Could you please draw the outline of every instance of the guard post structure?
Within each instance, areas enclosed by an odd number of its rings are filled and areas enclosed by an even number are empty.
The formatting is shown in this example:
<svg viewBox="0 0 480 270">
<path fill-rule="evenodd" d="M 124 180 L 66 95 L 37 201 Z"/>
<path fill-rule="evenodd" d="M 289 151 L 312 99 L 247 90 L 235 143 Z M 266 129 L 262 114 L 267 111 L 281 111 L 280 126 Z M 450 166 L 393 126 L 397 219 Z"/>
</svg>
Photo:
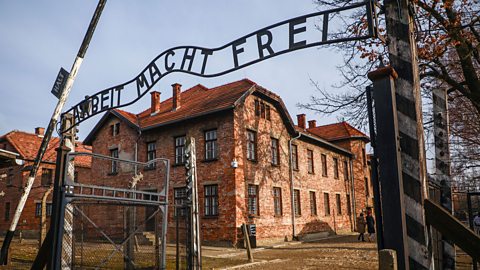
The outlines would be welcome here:
<svg viewBox="0 0 480 270">
<path fill-rule="evenodd" d="M 377 129 L 376 144 L 376 153 L 378 153 L 378 159 L 380 190 L 380 200 L 382 209 L 383 229 L 383 248 L 395 250 L 397 255 L 399 269 L 409 269 L 408 257 L 407 234 L 404 203 L 404 196 L 400 147 L 394 80 L 398 76 L 392 67 L 381 67 L 376 70 L 369 73 L 368 77 L 373 83 L 373 97 L 375 101 L 375 124 Z"/>
</svg>

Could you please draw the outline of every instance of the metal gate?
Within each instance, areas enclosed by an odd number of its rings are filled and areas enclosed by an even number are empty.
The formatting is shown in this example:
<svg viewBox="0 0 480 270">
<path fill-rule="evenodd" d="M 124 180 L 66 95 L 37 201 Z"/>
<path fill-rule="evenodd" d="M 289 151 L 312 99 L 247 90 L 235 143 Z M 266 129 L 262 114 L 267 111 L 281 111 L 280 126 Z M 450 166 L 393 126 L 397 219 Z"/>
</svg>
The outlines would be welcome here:
<svg viewBox="0 0 480 270">
<path fill-rule="evenodd" d="M 92 168 L 90 177 L 84 177 L 77 175 L 74 180 L 69 177 L 64 177 L 62 188 L 62 203 L 60 207 L 60 217 L 63 222 L 57 234 L 61 241 L 61 269 L 166 269 L 166 241 L 168 218 L 168 204 L 169 160 L 161 158 L 154 159 L 146 163 L 89 153 L 68 153 L 67 158 L 67 164 L 64 175 L 67 176 L 68 164 L 78 162 L 84 159 L 91 159 Z"/>
</svg>

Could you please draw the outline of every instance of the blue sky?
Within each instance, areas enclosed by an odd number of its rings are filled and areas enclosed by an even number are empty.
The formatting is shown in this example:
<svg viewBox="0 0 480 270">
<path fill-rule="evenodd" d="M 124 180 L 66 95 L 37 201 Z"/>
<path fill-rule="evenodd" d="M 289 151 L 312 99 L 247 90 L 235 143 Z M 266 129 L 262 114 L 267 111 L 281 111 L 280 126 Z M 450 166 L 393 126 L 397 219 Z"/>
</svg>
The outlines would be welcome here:
<svg viewBox="0 0 480 270">
<path fill-rule="evenodd" d="M 283 20 L 318 11 L 317 7 L 312 0 L 279 1 L 263 0 L 222 1 L 218 0 L 201 1 L 125 0 L 108 1 L 75 82 L 65 110 L 81 100 L 85 96 L 132 79 L 157 55 L 169 48 L 182 45 L 193 45 L 205 47 L 218 47 L 261 28 Z M 0 135 L 14 129 L 33 132 L 34 127 L 47 125 L 57 100 L 50 92 L 59 68 L 70 69 L 98 1 L 73 0 L 69 1 L 16 1 L 0 0 Z M 247 77 L 281 96 L 293 118 L 301 111 L 295 105 L 300 102 L 306 102 L 309 96 L 316 93 L 308 78 L 318 81 L 322 87 L 336 91 L 330 86 L 342 80 L 335 66 L 341 64 L 341 55 L 329 49 L 316 47 L 282 55 L 217 78 L 202 78 L 179 73 L 169 75 L 162 79 L 153 89 L 161 91 L 163 100 L 171 96 L 171 84 L 178 82 L 186 89 L 199 83 L 212 87 Z M 101 116 L 97 116 L 80 125 L 80 139 L 84 138 Z M 135 104 L 124 109 L 136 113 L 149 106 L 149 94 Z M 335 121 L 334 117 L 326 118 L 306 111 L 308 120 L 316 119 L 317 123 L 324 124 Z"/>
</svg>

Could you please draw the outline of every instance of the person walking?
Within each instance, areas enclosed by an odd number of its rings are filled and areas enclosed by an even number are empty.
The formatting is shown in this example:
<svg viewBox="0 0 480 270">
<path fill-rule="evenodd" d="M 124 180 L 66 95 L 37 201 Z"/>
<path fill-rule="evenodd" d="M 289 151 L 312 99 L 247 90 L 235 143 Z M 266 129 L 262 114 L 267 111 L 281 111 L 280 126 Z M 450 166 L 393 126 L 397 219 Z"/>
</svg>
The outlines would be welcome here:
<svg viewBox="0 0 480 270">
<path fill-rule="evenodd" d="M 480 234 L 480 213 L 479 211 L 473 221 L 474 227 L 474 229 L 475 233 Z"/>
<path fill-rule="evenodd" d="M 357 231 L 359 234 L 357 240 L 360 241 L 360 238 L 362 242 L 365 242 L 364 236 L 365 232 L 366 221 L 365 220 L 363 212 L 362 214 L 361 212 L 359 216 L 357 219 L 357 224 L 356 222 L 357 227 Z"/>
<path fill-rule="evenodd" d="M 368 239 L 369 242 L 373 240 L 374 240 L 375 234 L 375 222 L 373 217 L 371 211 L 367 211 L 366 224 L 367 225 Z"/>
</svg>

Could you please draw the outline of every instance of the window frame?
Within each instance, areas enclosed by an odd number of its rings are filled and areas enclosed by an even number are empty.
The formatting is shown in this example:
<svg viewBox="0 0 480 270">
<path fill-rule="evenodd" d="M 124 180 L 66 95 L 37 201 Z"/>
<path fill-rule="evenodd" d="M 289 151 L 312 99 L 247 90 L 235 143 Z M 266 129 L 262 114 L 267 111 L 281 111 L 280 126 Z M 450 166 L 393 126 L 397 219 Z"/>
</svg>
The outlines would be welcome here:
<svg viewBox="0 0 480 270">
<path fill-rule="evenodd" d="M 118 161 L 116 160 L 111 160 L 110 169 L 110 170 L 109 174 L 112 175 L 118 174 Z M 119 154 L 119 149 L 117 148 L 112 148 L 114 149 L 110 149 L 110 157 L 114 158 L 118 158 Z"/>
<path fill-rule="evenodd" d="M 247 129 L 247 148 L 246 146 L 247 153 L 247 160 L 253 161 L 257 161 L 257 132 L 252 130 Z M 252 139 L 250 135 L 254 136 L 253 137 L 253 141 Z M 251 149 L 253 146 L 253 150 Z M 253 158 L 252 156 L 253 154 Z"/>
<path fill-rule="evenodd" d="M 368 197 L 370 196 L 370 192 L 368 182 L 368 177 L 364 177 L 365 187 L 365 196 Z"/>
<path fill-rule="evenodd" d="M 248 184 L 247 189 L 247 194 L 248 202 L 247 207 L 248 215 L 251 216 L 260 216 L 259 201 L 259 185 L 252 184 Z M 253 195 L 250 191 L 255 189 L 255 193 Z M 253 203 L 255 208 L 256 209 L 252 209 Z"/>
<path fill-rule="evenodd" d="M 280 164 L 280 154 L 279 143 L 279 139 L 272 137 L 271 138 L 271 164 L 275 166 L 279 166 Z"/>
<path fill-rule="evenodd" d="M 256 100 L 255 98 L 254 103 L 255 116 L 258 116 L 256 117 L 260 116 L 260 102 L 257 98 Z"/>
<path fill-rule="evenodd" d="M 182 136 L 178 136 L 174 137 L 174 165 L 181 165 L 185 164 L 185 159 L 186 139 L 186 135 L 180 135 Z M 179 152 L 180 150 L 180 154 Z"/>
<path fill-rule="evenodd" d="M 309 174 L 314 174 L 315 172 L 314 159 L 314 155 L 313 150 L 309 149 L 307 149 L 307 170 Z"/>
<path fill-rule="evenodd" d="M 283 216 L 282 194 L 282 190 L 281 187 L 273 187 L 273 191 L 274 205 L 274 216 L 277 217 Z"/>
<path fill-rule="evenodd" d="M 204 216 L 207 217 L 218 217 L 219 213 L 219 209 L 218 204 L 219 206 L 218 197 L 218 184 L 211 184 L 209 185 L 204 185 Z M 206 192 L 210 189 L 211 189 L 210 192 Z M 210 212 L 207 211 L 210 210 Z M 214 191 L 213 193 L 211 192 Z"/>
<path fill-rule="evenodd" d="M 271 109 L 270 105 L 266 104 L 265 107 L 266 105 L 266 120 L 271 121 Z"/>
<path fill-rule="evenodd" d="M 5 202 L 5 206 L 4 204 L 5 209 L 4 216 L 4 220 L 6 221 L 10 220 L 10 216 L 11 204 L 10 202 Z"/>
<path fill-rule="evenodd" d="M 328 172 L 327 155 L 325 154 L 321 154 L 322 170 L 322 176 L 327 177 L 328 177 Z"/>
<path fill-rule="evenodd" d="M 347 215 L 351 215 L 352 214 L 351 201 L 350 194 L 346 194 L 346 199 L 347 211 Z"/>
<path fill-rule="evenodd" d="M 156 159 L 156 141 L 151 141 L 146 143 L 146 158 L 147 162 Z M 152 163 L 148 165 L 147 165 L 145 169 L 151 170 L 156 168 L 156 163 Z M 151 147 L 153 144 L 153 149 L 150 149 L 150 145 Z M 151 155 L 152 153 L 152 157 Z"/>
<path fill-rule="evenodd" d="M 337 215 L 342 215 L 341 197 L 341 195 L 339 194 L 335 194 L 336 201 Z"/>
<path fill-rule="evenodd" d="M 42 168 L 41 183 L 42 186 L 50 186 L 53 182 L 53 169 L 47 168 Z"/>
<path fill-rule="evenodd" d="M 344 170 L 343 172 L 344 176 L 344 180 L 346 180 L 346 182 L 349 178 L 349 174 L 348 161 L 345 160 L 343 163 L 344 163 Z"/>
<path fill-rule="evenodd" d="M 185 217 L 187 213 L 186 214 L 187 209 L 186 208 L 178 209 L 178 207 L 176 206 L 183 205 L 184 203 L 187 199 L 187 190 L 186 186 L 182 186 L 184 187 L 176 187 L 173 189 L 174 203 L 174 217 Z M 181 196 L 177 196 L 181 191 L 184 194 Z"/>
<path fill-rule="evenodd" d="M 331 214 L 330 201 L 329 197 L 329 193 L 324 192 L 324 212 L 325 216 L 330 216 Z"/>
<path fill-rule="evenodd" d="M 314 191 L 309 191 L 310 205 L 311 215 L 313 216 L 317 216 L 318 214 L 316 198 L 316 192 Z"/>
<path fill-rule="evenodd" d="M 301 210 L 301 206 L 300 189 L 294 189 L 294 213 L 296 217 L 300 217 L 302 215 Z"/>
<path fill-rule="evenodd" d="M 215 129 L 211 129 L 207 130 L 204 131 L 204 147 L 205 155 L 204 157 L 206 161 L 213 160 L 217 160 L 218 158 L 218 133 L 216 127 Z M 211 132 L 213 132 L 214 136 L 213 140 L 212 138 L 207 139 L 207 135 Z M 209 144 L 212 148 L 212 150 L 208 150 Z M 212 153 L 211 157 L 208 156 L 208 153 Z"/>
<path fill-rule="evenodd" d="M 115 123 L 111 125 L 110 126 L 110 135 L 113 137 L 118 136 L 120 131 L 120 122 L 116 122 L 118 123 Z"/>
<path fill-rule="evenodd" d="M 333 156 L 334 170 L 334 179 L 339 179 L 339 167 L 338 158 L 334 157 Z"/>
<path fill-rule="evenodd" d="M 298 146 L 296 144 L 292 144 L 292 149 L 291 153 L 292 157 L 292 169 L 297 171 L 299 170 L 298 161 Z"/>
</svg>

